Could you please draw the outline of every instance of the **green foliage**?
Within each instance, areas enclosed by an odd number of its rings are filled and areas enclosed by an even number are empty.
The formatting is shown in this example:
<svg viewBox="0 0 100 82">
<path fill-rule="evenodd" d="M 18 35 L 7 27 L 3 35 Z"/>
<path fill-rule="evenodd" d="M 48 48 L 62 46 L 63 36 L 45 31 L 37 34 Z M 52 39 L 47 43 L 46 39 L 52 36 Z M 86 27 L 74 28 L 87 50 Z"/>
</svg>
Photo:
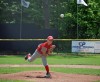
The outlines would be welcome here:
<svg viewBox="0 0 100 82">
<path fill-rule="evenodd" d="M 100 27 L 99 29 L 100 22 L 99 24 L 100 18 L 100 13 L 99 15 L 100 9 L 99 10 L 100 5 L 99 0 L 97 3 L 96 0 L 92 1 L 94 0 L 90 1 L 89 0 L 88 7 L 78 6 L 78 17 L 79 31 L 79 37 L 82 38 L 82 37 L 85 38 L 91 38 L 95 39 L 96 38 L 100 38 Z"/>
<path fill-rule="evenodd" d="M 79 38 L 91 38 L 95 39 L 100 38 L 100 27 L 99 29 L 100 23 L 100 0 L 87 0 L 87 2 L 85 2 L 89 5 L 86 7 L 83 5 L 79 5 L 76 4 L 76 0 L 45 0 L 50 2 L 46 4 L 49 6 L 48 14 L 50 15 L 48 15 L 50 19 L 48 20 L 50 24 L 50 28 L 58 28 L 60 35 L 59 33 L 59 38 L 77 38 L 77 22 L 78 24 L 78 34 Z M 22 23 L 34 23 L 40 27 L 41 28 L 45 28 L 45 12 L 43 12 L 45 8 L 43 7 L 46 5 L 43 5 L 43 0 L 29 0 L 30 4 L 29 8 L 22 7 Z M 1 14 L 0 19 L 0 23 L 20 23 L 21 19 L 21 4 L 20 0 L 1 0 L 0 3 L 0 8 Z M 60 14 L 64 14 L 65 15 L 63 19 L 62 17 L 61 19 Z M 78 6 L 78 9 L 77 7 Z"/>
</svg>

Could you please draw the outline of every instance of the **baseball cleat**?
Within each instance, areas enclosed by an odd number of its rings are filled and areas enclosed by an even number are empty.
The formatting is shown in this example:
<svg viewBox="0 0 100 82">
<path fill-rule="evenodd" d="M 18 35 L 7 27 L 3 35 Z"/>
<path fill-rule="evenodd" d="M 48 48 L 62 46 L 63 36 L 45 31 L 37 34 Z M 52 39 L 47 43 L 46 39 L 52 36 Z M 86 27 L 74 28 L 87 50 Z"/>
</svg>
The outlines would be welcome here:
<svg viewBox="0 0 100 82">
<path fill-rule="evenodd" d="M 26 60 L 32 55 L 30 53 L 25 56 L 25 60 Z"/>
<path fill-rule="evenodd" d="M 45 79 L 46 78 L 51 78 L 51 74 L 50 73 L 46 73 Z"/>
</svg>

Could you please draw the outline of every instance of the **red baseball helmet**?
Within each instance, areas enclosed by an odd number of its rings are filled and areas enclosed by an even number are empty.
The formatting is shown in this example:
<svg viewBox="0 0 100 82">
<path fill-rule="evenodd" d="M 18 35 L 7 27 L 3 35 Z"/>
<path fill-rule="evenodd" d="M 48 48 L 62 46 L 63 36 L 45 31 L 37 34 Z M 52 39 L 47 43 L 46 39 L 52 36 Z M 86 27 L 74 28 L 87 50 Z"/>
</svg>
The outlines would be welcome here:
<svg viewBox="0 0 100 82">
<path fill-rule="evenodd" d="M 47 39 L 49 40 L 53 40 L 54 39 L 53 36 L 48 36 Z"/>
</svg>

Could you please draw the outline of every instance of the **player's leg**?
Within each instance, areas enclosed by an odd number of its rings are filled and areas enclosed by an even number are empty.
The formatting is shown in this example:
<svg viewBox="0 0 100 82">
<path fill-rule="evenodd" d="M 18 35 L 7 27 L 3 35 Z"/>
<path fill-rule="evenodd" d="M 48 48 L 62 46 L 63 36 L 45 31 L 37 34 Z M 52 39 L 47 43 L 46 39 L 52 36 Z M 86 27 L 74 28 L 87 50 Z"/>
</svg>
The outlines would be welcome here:
<svg viewBox="0 0 100 82">
<path fill-rule="evenodd" d="M 32 54 L 28 54 L 25 56 L 25 60 L 28 60 L 30 62 L 34 61 L 35 59 L 41 56 L 38 52 L 36 49 L 32 56 L 30 55 Z"/>
<path fill-rule="evenodd" d="M 49 70 L 49 66 L 48 66 L 46 57 L 44 56 L 42 56 L 42 61 L 46 71 L 46 76 L 44 77 L 51 77 Z"/>
</svg>

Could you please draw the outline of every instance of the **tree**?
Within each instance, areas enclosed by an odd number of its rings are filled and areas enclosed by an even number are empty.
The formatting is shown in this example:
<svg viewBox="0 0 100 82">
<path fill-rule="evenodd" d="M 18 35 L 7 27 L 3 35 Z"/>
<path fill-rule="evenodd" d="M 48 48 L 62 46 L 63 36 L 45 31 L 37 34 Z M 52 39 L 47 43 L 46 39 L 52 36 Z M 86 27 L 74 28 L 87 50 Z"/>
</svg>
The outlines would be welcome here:
<svg viewBox="0 0 100 82">
<path fill-rule="evenodd" d="M 100 38 L 100 19 L 100 0 L 85 0 L 85 1 L 88 5 L 88 7 L 82 6 L 84 5 L 77 5 L 76 1 L 77 0 L 29 0 L 30 4 L 29 8 L 26 8 L 22 7 L 22 23 L 34 23 L 40 27 L 41 28 L 56 28 L 58 29 L 60 34 L 59 33 L 59 38 L 77 38 L 77 14 L 78 16 L 78 32 L 79 38 Z M 21 19 L 21 5 L 20 0 L 1 0 L 0 3 L 0 12 L 1 10 L 0 17 L 0 23 L 20 23 Z M 64 14 L 65 15 L 64 18 L 60 18 L 60 14 Z M 77 11 L 77 6 L 78 6 L 78 14 Z"/>
<path fill-rule="evenodd" d="M 43 2 L 43 8 L 44 16 L 44 20 L 45 28 L 50 28 L 49 19 L 50 21 L 50 19 L 49 6 L 49 0 L 42 0 Z"/>
<path fill-rule="evenodd" d="M 100 26 L 99 28 L 100 22 L 99 24 L 100 19 L 100 15 L 99 10 L 100 12 L 99 6 L 100 4 L 96 2 L 93 0 L 94 1 L 89 1 L 88 3 L 88 7 L 84 7 L 80 6 L 79 8 L 78 15 L 79 16 L 78 20 L 79 28 L 79 38 L 100 38 Z"/>
<path fill-rule="evenodd" d="M 10 0 L 1 0 L 0 3 L 0 12 L 1 10 L 0 17 L 0 23 L 13 23 L 18 22 L 20 18 L 18 17 L 20 17 L 19 8 L 18 7 L 20 6 L 18 6 L 16 1 Z"/>
</svg>

